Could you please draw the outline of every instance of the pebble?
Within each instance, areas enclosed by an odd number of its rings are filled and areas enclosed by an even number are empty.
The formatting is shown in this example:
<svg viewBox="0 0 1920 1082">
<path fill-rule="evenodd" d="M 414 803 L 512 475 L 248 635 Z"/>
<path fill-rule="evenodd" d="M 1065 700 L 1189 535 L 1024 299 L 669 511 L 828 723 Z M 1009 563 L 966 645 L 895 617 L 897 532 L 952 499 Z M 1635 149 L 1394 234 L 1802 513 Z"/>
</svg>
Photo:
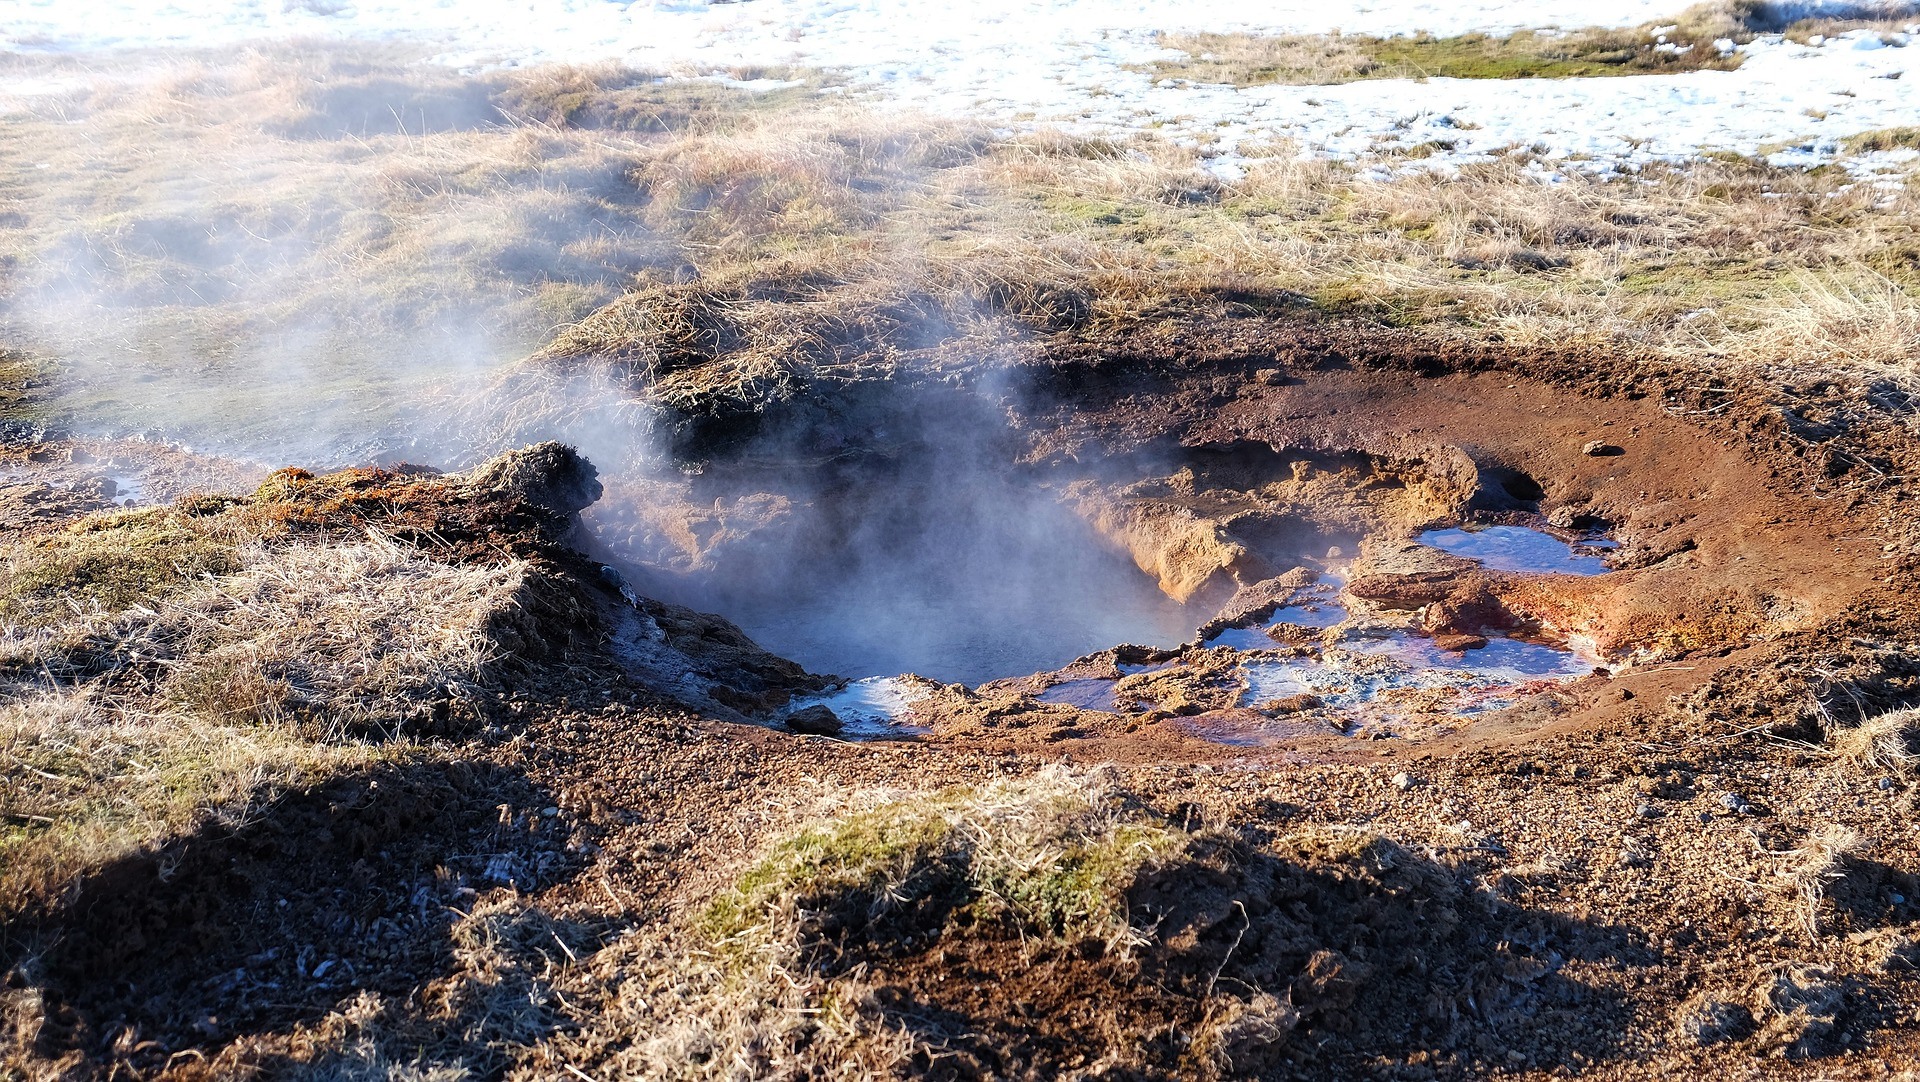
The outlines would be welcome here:
<svg viewBox="0 0 1920 1082">
<path fill-rule="evenodd" d="M 1894 779 L 1888 776 L 1883 776 L 1876 781 L 1876 787 L 1883 791 L 1888 791 L 1893 789 L 1895 785 Z"/>
<path fill-rule="evenodd" d="M 1650 803 L 1641 803 L 1637 809 L 1637 813 L 1640 817 L 1647 818 L 1658 818 L 1664 815 L 1663 811 Z"/>
<path fill-rule="evenodd" d="M 1724 792 L 1720 795 L 1719 804 L 1730 813 L 1739 813 L 1747 807 L 1747 803 L 1739 794 L 1732 792 Z"/>
<path fill-rule="evenodd" d="M 1405 772 L 1399 772 L 1392 777 L 1391 781 L 1399 790 L 1406 791 L 1412 789 L 1418 784 L 1417 779 Z"/>
<path fill-rule="evenodd" d="M 1621 447 L 1601 441 L 1596 440 L 1587 442 L 1582 448 L 1582 453 L 1588 456 L 1598 457 L 1619 455 L 1625 453 Z"/>
</svg>

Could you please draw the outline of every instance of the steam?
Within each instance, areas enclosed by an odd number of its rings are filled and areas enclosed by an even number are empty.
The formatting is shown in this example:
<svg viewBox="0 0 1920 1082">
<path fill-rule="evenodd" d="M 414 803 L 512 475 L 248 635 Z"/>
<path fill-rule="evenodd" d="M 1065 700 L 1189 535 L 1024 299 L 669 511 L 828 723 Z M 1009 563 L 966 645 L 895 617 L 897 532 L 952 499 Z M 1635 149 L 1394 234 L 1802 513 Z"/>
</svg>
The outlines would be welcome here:
<svg viewBox="0 0 1920 1082">
<path fill-rule="evenodd" d="M 848 396 L 816 416 L 800 407 L 692 478 L 658 477 L 636 489 L 615 486 L 592 514 L 604 543 L 631 562 L 640 592 L 727 615 L 765 647 L 821 672 L 856 678 L 905 672 L 969 684 L 1057 667 L 1083 655 L 1127 642 L 1166 646 L 1186 640 L 1205 617 L 1163 596 L 1125 553 L 1100 536 L 1060 498 L 1064 477 L 1016 465 L 1021 450 L 1007 421 L 1009 411 L 1025 408 L 1027 396 L 987 368 L 980 383 L 966 388 L 909 377 L 877 397 Z"/>
<path fill-rule="evenodd" d="M 0 313 L 8 343 L 55 362 L 58 405 L 70 425 L 85 434 L 156 437 L 274 464 L 332 465 L 387 459 L 444 462 L 476 451 L 441 427 L 446 406 L 627 285 L 637 269 L 661 257 L 659 240 L 637 219 L 627 156 L 580 138 L 511 129 L 491 103 L 498 82 L 406 66 L 394 55 L 288 49 L 159 63 L 135 61 L 22 100 L 8 122 L 19 135 L 11 160 L 19 211 L 0 222 L 14 264 Z"/>
<path fill-rule="evenodd" d="M 732 617 L 765 646 L 817 670 L 858 677 L 910 671 L 966 683 L 1041 670 L 1122 642 L 1177 644 L 1197 623 L 1070 509 L 1043 477 L 1020 474 L 1005 418 L 1022 396 L 983 355 L 966 390 L 920 376 L 848 386 L 842 401 L 827 393 L 701 468 L 666 453 L 607 357 L 572 367 L 520 366 L 506 385 L 496 378 L 571 322 L 633 285 L 637 271 L 685 264 L 692 238 L 651 226 L 633 174 L 643 148 L 593 133 L 510 124 L 495 107 L 504 83 L 338 50 L 239 54 L 119 70 L 26 103 L 18 182 L 34 194 L 5 229 L 20 258 L 3 310 L 8 338 L 58 362 L 60 405 L 75 427 L 94 434 L 154 436 L 276 465 L 332 466 L 399 459 L 458 467 L 511 442 L 558 437 L 600 465 L 609 493 L 592 515 L 611 556 L 626 560 L 644 592 Z M 899 151 L 863 149 L 855 165 L 909 189 L 927 166 L 907 139 Z M 491 424 L 477 431 L 449 420 L 491 386 Z M 860 189 L 824 166 L 809 190 L 858 201 Z M 944 339 L 955 331 L 932 316 L 905 336 Z M 784 159 L 769 151 L 752 167 L 778 182 Z"/>
</svg>

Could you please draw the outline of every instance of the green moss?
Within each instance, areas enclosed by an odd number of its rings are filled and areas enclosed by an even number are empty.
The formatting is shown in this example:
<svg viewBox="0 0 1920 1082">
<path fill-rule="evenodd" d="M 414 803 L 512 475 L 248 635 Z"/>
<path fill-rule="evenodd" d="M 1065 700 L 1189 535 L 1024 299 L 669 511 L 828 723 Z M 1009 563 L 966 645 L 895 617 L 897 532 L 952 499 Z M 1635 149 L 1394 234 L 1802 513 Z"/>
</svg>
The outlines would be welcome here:
<svg viewBox="0 0 1920 1082">
<path fill-rule="evenodd" d="M 1559 38 L 1524 32 L 1502 38 L 1479 35 L 1370 39 L 1362 48 L 1378 66 L 1366 77 L 1422 76 L 1466 79 L 1581 78 L 1667 73 L 1701 69 L 1731 70 L 1739 64 L 1740 54 L 1722 58 L 1709 42 L 1695 42 L 1687 52 L 1661 51 L 1654 36 L 1644 31 L 1585 31 Z"/>
<path fill-rule="evenodd" d="M 231 573 L 241 566 L 235 544 L 210 535 L 200 521 L 163 508 L 134 512 L 117 512 L 88 518 L 64 530 L 20 543 L 0 575 L 0 621 L 27 626 L 49 626 L 73 614 L 75 605 L 116 611 L 160 597 L 205 575 Z"/>
<path fill-rule="evenodd" d="M 1101 225 L 1119 225 L 1140 221 L 1146 214 L 1146 208 L 1121 202 L 1061 194 L 1044 200 L 1044 205 L 1053 213 L 1071 222 Z"/>
<path fill-rule="evenodd" d="M 1161 826 L 1125 823 L 1109 835 L 1071 841 L 1053 861 L 988 870 L 979 880 L 982 903 L 976 903 L 989 916 L 1000 909 L 1026 927 L 1059 935 L 1097 927 L 1117 919 L 1124 922 L 1123 895 L 1142 867 L 1168 855 L 1182 844 L 1180 836 Z"/>
</svg>

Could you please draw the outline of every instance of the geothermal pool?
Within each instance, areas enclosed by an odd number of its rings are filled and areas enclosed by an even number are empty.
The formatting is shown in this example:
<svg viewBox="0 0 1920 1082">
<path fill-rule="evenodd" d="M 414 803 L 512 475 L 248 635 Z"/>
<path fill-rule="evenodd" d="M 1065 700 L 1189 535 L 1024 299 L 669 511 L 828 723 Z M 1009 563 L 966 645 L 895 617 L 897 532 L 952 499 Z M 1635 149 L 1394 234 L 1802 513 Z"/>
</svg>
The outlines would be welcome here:
<svg viewBox="0 0 1920 1082">
<path fill-rule="evenodd" d="M 1143 629 L 1203 652 L 1197 660 L 1119 666 L 1120 676 L 1058 680 L 1034 695 L 1039 702 L 1117 714 L 1153 712 L 1158 706 L 1150 694 L 1129 693 L 1127 677 L 1189 665 L 1230 673 L 1242 689 L 1236 704 L 1243 712 L 1194 720 L 1187 728 L 1196 735 L 1225 744 L 1255 745 L 1302 735 L 1303 726 L 1285 716 L 1315 709 L 1331 716 L 1332 729 L 1356 735 L 1393 735 L 1393 726 L 1415 713 L 1463 718 L 1514 705 L 1532 690 L 1589 675 L 1602 659 L 1566 645 L 1499 635 L 1475 636 L 1451 649 L 1409 628 L 1405 614 L 1384 613 L 1343 593 L 1344 565 L 1336 565 L 1263 619 L 1217 631 L 1202 641 L 1178 621 L 1197 616 L 1186 607 L 1151 601 L 1143 618 L 1072 624 L 1076 644 L 1097 640 L 1101 627 Z M 1505 525 L 1421 532 L 1419 543 L 1477 562 L 1490 569 L 1529 574 L 1595 575 L 1608 571 L 1603 554 L 1617 546 L 1604 536 L 1567 541 L 1541 530 Z M 906 736 L 922 730 L 915 723 L 915 709 L 929 694 L 921 673 L 865 674 L 836 692 L 795 701 L 790 710 L 825 704 L 843 720 L 847 737 Z M 1040 670 L 1020 666 L 1035 653 L 1011 649 L 970 654 L 960 667 L 1007 679 Z M 1053 643 L 1043 622 L 1021 627 L 1024 637 Z M 1170 643 L 1108 637 L 1096 649 L 1126 643 L 1166 646 Z M 1309 651 L 1297 648 L 1303 636 L 1314 644 Z M 965 637 L 953 637 L 950 644 L 965 647 Z"/>
</svg>

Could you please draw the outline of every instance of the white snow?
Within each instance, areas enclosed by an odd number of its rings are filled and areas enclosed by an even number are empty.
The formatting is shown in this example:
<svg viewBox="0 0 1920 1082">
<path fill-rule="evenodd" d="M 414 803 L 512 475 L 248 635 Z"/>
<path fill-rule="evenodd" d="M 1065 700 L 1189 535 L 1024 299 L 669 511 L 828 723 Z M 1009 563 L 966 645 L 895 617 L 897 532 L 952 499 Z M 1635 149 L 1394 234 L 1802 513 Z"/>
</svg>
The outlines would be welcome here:
<svg viewBox="0 0 1920 1082">
<path fill-rule="evenodd" d="M 903 107 L 1010 124 L 1050 124 L 1097 135 L 1149 130 L 1199 148 L 1227 176 L 1278 142 L 1308 154 L 1363 159 L 1385 148 L 1425 145 L 1434 152 L 1414 168 L 1444 168 L 1515 148 L 1531 148 L 1539 159 L 1605 172 L 1717 150 L 1770 154 L 1783 165 L 1833 161 L 1844 137 L 1877 128 L 1920 124 L 1920 51 L 1910 34 L 1849 33 L 1808 46 L 1771 36 L 1737 48 L 1748 54 L 1738 71 L 1572 80 L 1391 80 L 1322 87 L 1230 87 L 1161 80 L 1137 68 L 1169 55 L 1154 40 L 1160 30 L 1399 33 L 1643 24 L 1686 5 L 1680 0 L 1463 0 L 1284 0 L 1256 5 L 1234 0 L 761 0 L 722 4 L 698 0 L 228 0 L 0 0 L 0 46 L 14 51 L 75 53 L 114 48 L 214 46 L 289 36 L 419 41 L 442 63 L 471 68 L 614 58 L 653 70 L 732 78 L 753 89 L 781 85 L 742 69 L 791 66 L 843 71 L 851 92 Z M 7 98 L 31 92 L 9 85 Z"/>
</svg>

